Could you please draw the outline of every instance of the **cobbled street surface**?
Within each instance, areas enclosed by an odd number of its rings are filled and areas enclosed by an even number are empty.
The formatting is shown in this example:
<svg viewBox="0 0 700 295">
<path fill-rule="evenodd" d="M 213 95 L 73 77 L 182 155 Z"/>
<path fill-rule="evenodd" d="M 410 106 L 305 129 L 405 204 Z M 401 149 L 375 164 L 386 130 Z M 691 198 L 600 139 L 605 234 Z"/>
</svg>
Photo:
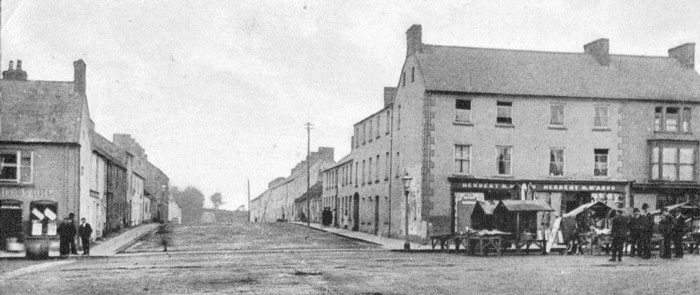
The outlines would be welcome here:
<svg viewBox="0 0 700 295">
<path fill-rule="evenodd" d="M 108 258 L 78 259 L 73 263 L 0 281 L 0 294 L 228 294 L 235 293 L 262 294 L 663 294 L 697 294 L 700 286 L 700 255 L 688 255 L 683 259 L 662 260 L 658 259 L 645 260 L 625 257 L 622 263 L 610 263 L 605 256 L 515 255 L 478 257 L 449 253 L 406 253 L 385 251 L 376 246 L 292 224 L 275 223 L 269 224 L 233 225 L 229 224 L 176 226 L 171 233 L 173 245 L 168 253 L 162 253 L 158 235 L 149 236 L 122 254 Z"/>
</svg>

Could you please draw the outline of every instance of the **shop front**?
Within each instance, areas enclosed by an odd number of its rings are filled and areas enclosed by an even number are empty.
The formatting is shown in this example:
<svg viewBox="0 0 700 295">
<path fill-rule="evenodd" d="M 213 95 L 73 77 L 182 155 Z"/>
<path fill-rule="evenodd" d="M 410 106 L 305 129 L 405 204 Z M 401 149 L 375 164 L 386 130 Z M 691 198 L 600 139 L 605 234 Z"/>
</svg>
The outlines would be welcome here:
<svg viewBox="0 0 700 295">
<path fill-rule="evenodd" d="M 599 182 L 595 181 L 527 181 L 526 199 L 542 200 L 549 205 L 555 210 L 554 212 L 560 216 L 584 204 L 592 202 L 599 201 L 611 207 L 617 207 L 617 204 L 629 204 L 628 196 L 630 196 L 631 182 L 615 181 L 604 181 Z"/>
<path fill-rule="evenodd" d="M 472 223 L 471 216 L 477 201 L 495 206 L 500 200 L 507 200 L 520 199 L 520 184 L 514 180 L 504 179 L 488 179 L 470 178 L 450 177 L 448 179 L 451 184 L 452 207 L 451 210 L 453 219 L 451 223 L 452 233 L 458 233 L 465 230 L 466 227 L 471 227 Z"/>
<path fill-rule="evenodd" d="M 700 202 L 700 185 L 687 183 L 636 183 L 632 185 L 633 198 L 632 196 L 631 206 L 638 208 L 642 206 L 642 204 L 647 203 L 652 211 L 668 206 L 690 201 L 696 203 Z"/>
</svg>

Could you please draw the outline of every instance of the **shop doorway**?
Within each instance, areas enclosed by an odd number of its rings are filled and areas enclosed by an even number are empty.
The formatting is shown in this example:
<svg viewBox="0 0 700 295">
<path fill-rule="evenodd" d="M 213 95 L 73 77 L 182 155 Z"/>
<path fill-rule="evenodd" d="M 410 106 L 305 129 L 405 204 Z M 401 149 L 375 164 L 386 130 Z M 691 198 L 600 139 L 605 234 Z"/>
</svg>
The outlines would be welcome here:
<svg viewBox="0 0 700 295">
<path fill-rule="evenodd" d="M 353 197 L 352 204 L 352 213 L 353 223 L 352 230 L 354 231 L 358 231 L 359 229 L 359 195 L 360 194 L 356 193 Z"/>
<path fill-rule="evenodd" d="M 21 242 L 22 234 L 22 219 L 21 215 L 22 213 L 21 206 L 22 202 L 17 200 L 0 200 L 0 250 L 8 250 L 8 243 Z"/>
<path fill-rule="evenodd" d="M 374 234 L 377 235 L 379 231 L 379 205 L 380 197 L 378 196 L 375 197 L 374 216 L 374 221 L 375 225 Z"/>
</svg>

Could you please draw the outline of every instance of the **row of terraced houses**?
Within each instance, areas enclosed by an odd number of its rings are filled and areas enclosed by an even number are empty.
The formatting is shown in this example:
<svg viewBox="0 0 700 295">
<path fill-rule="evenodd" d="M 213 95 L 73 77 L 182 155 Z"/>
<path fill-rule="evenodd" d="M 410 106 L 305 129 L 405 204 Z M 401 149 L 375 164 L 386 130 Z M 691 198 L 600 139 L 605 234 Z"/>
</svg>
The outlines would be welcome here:
<svg viewBox="0 0 700 295">
<path fill-rule="evenodd" d="M 31 236 L 55 235 L 57 222 L 72 213 L 76 215 L 75 222 L 84 217 L 93 227 L 93 239 L 100 238 L 108 232 L 158 219 L 165 220 L 169 218 L 169 180 L 167 175 L 149 161 L 143 148 L 128 134 L 114 134 L 111 141 L 96 132 L 94 123 L 90 117 L 86 92 L 86 65 L 82 60 L 74 61 L 74 82 L 27 80 L 27 75 L 18 59 L 15 69 L 12 61 L 0 82 L 0 244 L 3 251 L 9 240 Z"/>
<path fill-rule="evenodd" d="M 700 77 L 694 68 L 694 43 L 688 43 L 669 49 L 668 56 L 641 56 L 610 54 L 608 39 L 600 39 L 584 45 L 581 53 L 550 52 L 447 46 L 423 44 L 421 25 L 413 25 L 406 33 L 407 51 L 395 85 L 383 90 L 384 107 L 354 124 L 354 134 L 350 140 L 351 152 L 319 173 L 319 194 L 309 194 L 314 206 L 306 215 L 319 223 L 322 209 L 333 213 L 331 225 L 379 235 L 425 242 L 429 236 L 458 232 L 469 220 L 456 211 L 456 203 L 508 199 L 543 200 L 559 215 L 593 200 L 634 207 L 647 203 L 653 209 L 685 201 L 698 201 L 700 191 L 697 162 L 700 137 Z M 540 216 L 537 227 L 548 227 L 553 214 Z M 412 179 L 406 201 L 402 180 L 406 175 Z M 260 204 L 253 203 L 250 208 L 255 212 Z M 407 218 L 408 232 L 403 229 Z M 267 212 L 278 210 L 268 206 Z"/>
</svg>

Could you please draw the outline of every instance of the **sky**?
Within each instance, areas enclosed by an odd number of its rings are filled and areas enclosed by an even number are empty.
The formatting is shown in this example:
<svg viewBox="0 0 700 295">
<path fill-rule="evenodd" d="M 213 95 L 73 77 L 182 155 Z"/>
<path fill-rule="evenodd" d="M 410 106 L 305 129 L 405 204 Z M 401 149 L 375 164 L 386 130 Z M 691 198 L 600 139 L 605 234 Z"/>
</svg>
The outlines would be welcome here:
<svg viewBox="0 0 700 295">
<path fill-rule="evenodd" d="M 30 80 L 72 81 L 73 77 L 72 61 L 82 58 L 87 65 L 87 93 L 91 117 L 99 133 L 110 139 L 114 133 L 130 133 L 145 149 L 149 160 L 169 176 L 173 186 L 196 186 L 208 197 L 216 192 L 222 192 L 225 210 L 247 205 L 247 179 L 250 183 L 251 199 L 260 195 L 274 178 L 289 176 L 292 168 L 306 157 L 306 122 L 312 122 L 311 151 L 321 146 L 334 147 L 336 161 L 349 153 L 353 124 L 383 107 L 383 87 L 397 85 L 406 50 L 405 31 L 413 24 L 422 24 L 424 43 L 431 44 L 563 52 L 583 52 L 583 45 L 599 38 L 610 38 L 610 54 L 667 56 L 667 50 L 683 43 L 700 41 L 700 1 L 258 1 L 173 0 L 165 1 L 4 0 L 2 4 L 2 24 L 0 40 L 1 64 L 5 70 L 9 61 L 21 59 Z"/>
</svg>

